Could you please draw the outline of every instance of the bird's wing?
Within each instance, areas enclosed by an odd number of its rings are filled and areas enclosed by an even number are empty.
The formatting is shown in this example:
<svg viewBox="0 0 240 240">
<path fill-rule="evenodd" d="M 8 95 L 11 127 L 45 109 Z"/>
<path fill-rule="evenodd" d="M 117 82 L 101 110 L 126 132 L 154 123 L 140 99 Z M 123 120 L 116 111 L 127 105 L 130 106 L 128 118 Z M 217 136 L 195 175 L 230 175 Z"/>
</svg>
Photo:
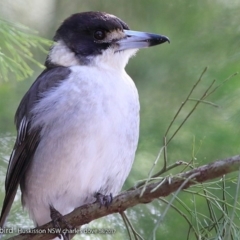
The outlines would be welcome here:
<svg viewBox="0 0 240 240">
<path fill-rule="evenodd" d="M 41 126 L 36 129 L 31 129 L 32 114 L 32 110 L 36 102 L 38 102 L 43 97 L 45 92 L 49 91 L 51 88 L 55 87 L 67 78 L 70 73 L 70 69 L 65 67 L 56 67 L 51 69 L 46 69 L 36 80 L 25 95 L 22 100 L 17 110 L 15 117 L 15 121 L 17 129 L 18 134 L 16 140 L 9 162 L 6 178 L 5 185 L 5 189 L 6 193 L 1 213 L 0 222 L 0 227 L 3 227 L 4 223 L 9 212 L 17 191 L 18 186 L 22 178 L 34 155 L 36 149 L 40 141 L 40 136 Z"/>
</svg>

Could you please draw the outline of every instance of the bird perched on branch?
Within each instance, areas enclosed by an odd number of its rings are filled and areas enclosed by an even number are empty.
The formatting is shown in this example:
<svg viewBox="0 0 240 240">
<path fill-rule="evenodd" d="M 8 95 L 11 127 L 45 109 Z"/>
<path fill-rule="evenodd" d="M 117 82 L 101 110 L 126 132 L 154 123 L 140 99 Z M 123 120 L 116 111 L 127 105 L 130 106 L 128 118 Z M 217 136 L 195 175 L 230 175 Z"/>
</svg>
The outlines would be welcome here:
<svg viewBox="0 0 240 240">
<path fill-rule="evenodd" d="M 119 192 L 132 167 L 139 136 L 139 106 L 138 93 L 134 83 L 124 70 L 129 58 L 135 54 L 138 49 L 156 45 L 170 40 L 165 36 L 129 30 L 128 25 L 118 18 L 110 14 L 99 12 L 85 12 L 75 14 L 66 19 L 58 29 L 54 38 L 54 43 L 50 50 L 45 63 L 46 68 L 32 85 L 23 98 L 16 112 L 15 121 L 17 129 L 17 139 L 10 158 L 5 184 L 6 194 L 1 212 L 0 227 L 3 226 L 10 209 L 19 185 L 22 193 L 22 204 L 28 211 L 35 224 L 39 226 L 51 221 L 52 211 L 65 215 L 81 205 L 95 201 L 96 196 L 102 205 L 109 205 L 113 196 Z"/>
</svg>

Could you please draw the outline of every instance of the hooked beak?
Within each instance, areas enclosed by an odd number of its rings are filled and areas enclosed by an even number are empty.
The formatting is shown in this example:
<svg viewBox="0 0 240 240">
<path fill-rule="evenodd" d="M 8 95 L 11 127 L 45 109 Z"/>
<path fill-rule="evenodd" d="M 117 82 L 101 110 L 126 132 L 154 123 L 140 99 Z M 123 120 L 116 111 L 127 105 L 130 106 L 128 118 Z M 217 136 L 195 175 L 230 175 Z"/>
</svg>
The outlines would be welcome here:
<svg viewBox="0 0 240 240">
<path fill-rule="evenodd" d="M 161 35 L 154 34 L 145 32 L 141 32 L 128 30 L 124 30 L 124 32 L 126 35 L 126 37 L 116 42 L 119 44 L 119 47 L 118 51 L 120 51 L 128 49 L 137 49 L 144 48 L 161 44 L 165 42 L 169 42 L 170 44 L 170 41 L 168 37 Z"/>
</svg>

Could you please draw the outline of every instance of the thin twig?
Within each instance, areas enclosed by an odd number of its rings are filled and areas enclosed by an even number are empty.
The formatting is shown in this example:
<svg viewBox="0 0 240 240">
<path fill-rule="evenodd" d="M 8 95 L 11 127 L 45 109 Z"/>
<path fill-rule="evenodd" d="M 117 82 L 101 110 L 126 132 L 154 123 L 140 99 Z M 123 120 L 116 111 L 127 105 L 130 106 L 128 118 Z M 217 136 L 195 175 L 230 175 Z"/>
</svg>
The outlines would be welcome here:
<svg viewBox="0 0 240 240">
<path fill-rule="evenodd" d="M 161 155 L 164 148 L 165 147 L 162 147 L 159 152 L 156 159 L 155 160 L 149 173 L 148 176 L 147 180 L 143 183 L 143 187 L 142 189 L 141 196 L 142 196 L 146 188 L 146 187 L 150 180 L 152 176 L 152 174 L 157 163 L 160 158 Z"/>
<path fill-rule="evenodd" d="M 196 101 L 194 102 L 199 101 L 202 103 L 210 105 L 214 107 L 219 108 L 219 105 L 216 104 L 209 101 L 202 100 L 193 98 L 190 98 L 187 100 L 192 101 Z"/>
<path fill-rule="evenodd" d="M 124 212 L 119 212 L 119 213 L 121 216 L 126 227 L 128 235 L 130 240 L 132 239 L 129 227 L 125 218 L 125 216 Z"/>
<path fill-rule="evenodd" d="M 130 227 L 134 236 L 136 240 L 141 239 L 139 240 L 144 240 L 141 235 L 137 232 L 128 218 L 124 212 L 122 212 L 123 216 L 124 216 L 127 223 Z"/>
<path fill-rule="evenodd" d="M 168 205 L 170 204 L 171 208 L 172 208 L 184 218 L 188 224 L 191 230 L 192 228 L 193 230 L 193 231 L 196 237 L 196 239 L 198 239 L 198 235 L 196 230 L 189 219 L 188 218 L 183 212 L 179 210 L 180 209 L 175 206 L 175 205 L 168 203 L 170 202 L 162 198 L 159 198 L 159 200 L 160 200 Z"/>
<path fill-rule="evenodd" d="M 177 117 L 184 106 L 187 102 L 192 93 L 197 86 L 200 82 L 201 81 L 203 76 L 207 70 L 207 67 L 205 67 L 205 68 L 201 74 L 199 78 L 195 84 L 193 86 L 186 98 L 182 103 L 176 114 L 174 116 L 167 129 L 165 133 L 165 135 L 166 137 L 170 129 Z"/>
<path fill-rule="evenodd" d="M 167 147 L 166 134 L 163 139 L 164 153 L 164 163 L 161 171 L 159 172 L 163 172 L 162 173 L 166 171 L 167 163 Z"/>
<path fill-rule="evenodd" d="M 175 136 L 180 129 L 181 129 L 184 124 L 192 114 L 195 110 L 199 104 L 201 100 L 203 100 L 206 96 L 208 92 L 212 87 L 215 82 L 215 80 L 213 80 L 209 87 L 206 90 L 202 96 L 198 102 L 197 100 L 197 102 L 192 109 L 187 115 L 180 125 L 179 126 L 176 131 L 175 131 L 167 142 L 167 146 Z"/>
<path fill-rule="evenodd" d="M 226 238 L 225 238 L 226 240 L 230 239 L 231 235 L 231 226 L 233 225 L 233 221 L 235 216 L 236 206 L 238 203 L 239 192 L 240 184 L 240 167 L 239 170 L 237 185 L 236 190 L 234 203 L 231 215 L 230 220 L 228 224 L 228 230 L 226 234 Z"/>
<path fill-rule="evenodd" d="M 166 168 L 165 172 L 167 172 L 172 169 L 179 166 L 184 165 L 188 165 L 188 163 L 183 161 L 178 161 L 174 163 L 167 167 Z M 128 189 L 129 190 L 127 191 L 136 189 L 146 184 L 147 179 L 139 182 L 134 186 Z M 148 183 L 152 182 L 153 181 L 158 179 L 159 181 L 159 178 L 158 177 L 164 172 L 160 171 L 155 174 L 153 175 L 152 176 L 149 180 L 148 178 Z"/>
<path fill-rule="evenodd" d="M 159 219 L 158 218 L 156 225 L 155 223 L 155 228 L 153 230 L 153 234 L 152 239 L 156 239 L 155 238 L 156 231 L 160 224 L 163 220 L 167 212 L 172 204 L 174 200 L 178 194 L 184 187 L 187 183 L 199 175 L 199 173 L 194 173 L 192 174 L 185 179 L 185 180 L 178 189 L 173 195 L 174 195 L 170 201 L 168 205 L 165 209 L 164 211 L 161 215 Z"/>
<path fill-rule="evenodd" d="M 210 92 L 205 96 L 207 97 L 213 93 L 226 82 L 230 80 L 232 78 L 238 74 L 238 72 L 235 73 L 231 75 L 221 83 L 217 86 Z"/>
</svg>

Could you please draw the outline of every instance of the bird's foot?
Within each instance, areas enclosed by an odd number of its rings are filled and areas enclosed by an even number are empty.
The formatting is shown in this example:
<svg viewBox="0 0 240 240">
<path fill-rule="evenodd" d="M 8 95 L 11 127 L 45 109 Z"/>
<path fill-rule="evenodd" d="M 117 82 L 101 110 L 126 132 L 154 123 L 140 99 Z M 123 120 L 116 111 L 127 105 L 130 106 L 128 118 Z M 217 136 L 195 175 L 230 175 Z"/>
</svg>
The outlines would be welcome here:
<svg viewBox="0 0 240 240">
<path fill-rule="evenodd" d="M 96 203 L 97 201 L 100 205 L 100 209 L 103 205 L 104 206 L 108 208 L 112 202 L 113 201 L 113 197 L 111 193 L 108 195 L 104 195 L 98 192 L 97 192 L 94 197 L 96 198 Z"/>
<path fill-rule="evenodd" d="M 61 234 L 58 235 L 59 238 L 64 240 L 68 240 L 70 239 L 70 235 L 69 235 L 68 231 L 65 231 L 63 234 L 61 224 L 68 229 L 73 229 L 73 227 L 64 219 L 62 214 L 57 211 L 53 206 L 50 206 L 50 216 L 53 222 L 54 229 L 55 228 L 57 228 L 61 230 Z"/>
</svg>

